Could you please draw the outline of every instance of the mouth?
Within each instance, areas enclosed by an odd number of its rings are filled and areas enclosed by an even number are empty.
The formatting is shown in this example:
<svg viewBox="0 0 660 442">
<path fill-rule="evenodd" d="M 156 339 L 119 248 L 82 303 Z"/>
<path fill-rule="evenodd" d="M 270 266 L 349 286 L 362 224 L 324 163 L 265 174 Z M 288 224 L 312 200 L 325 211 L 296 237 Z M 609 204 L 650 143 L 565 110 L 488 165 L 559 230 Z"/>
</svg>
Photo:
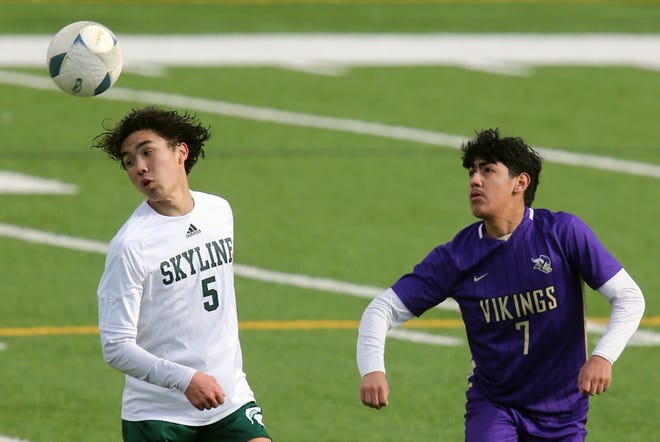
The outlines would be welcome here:
<svg viewBox="0 0 660 442">
<path fill-rule="evenodd" d="M 144 188 L 148 188 L 153 182 L 153 180 L 149 179 L 142 179 L 141 182 L 141 186 Z"/>
<path fill-rule="evenodd" d="M 485 198 L 483 194 L 479 192 L 470 192 L 469 196 L 470 200 L 470 201 L 474 201 L 478 199 L 483 199 Z"/>
</svg>

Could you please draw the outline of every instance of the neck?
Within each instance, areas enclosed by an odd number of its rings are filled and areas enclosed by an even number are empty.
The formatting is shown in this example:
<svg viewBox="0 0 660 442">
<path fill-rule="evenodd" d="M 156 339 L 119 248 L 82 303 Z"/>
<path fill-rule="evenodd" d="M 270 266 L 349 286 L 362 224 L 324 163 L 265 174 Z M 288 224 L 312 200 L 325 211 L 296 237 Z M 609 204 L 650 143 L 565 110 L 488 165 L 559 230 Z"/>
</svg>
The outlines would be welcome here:
<svg viewBox="0 0 660 442">
<path fill-rule="evenodd" d="M 494 216 L 484 220 L 485 235 L 490 238 L 498 239 L 506 236 L 512 234 L 517 227 L 521 224 L 525 211 L 525 207 L 524 206 L 501 216 Z"/>
<path fill-rule="evenodd" d="M 148 203 L 155 211 L 164 216 L 182 216 L 191 212 L 194 206 L 194 201 L 191 196 L 189 188 L 186 188 L 174 194 L 162 199 L 156 200 L 148 199 Z"/>
</svg>

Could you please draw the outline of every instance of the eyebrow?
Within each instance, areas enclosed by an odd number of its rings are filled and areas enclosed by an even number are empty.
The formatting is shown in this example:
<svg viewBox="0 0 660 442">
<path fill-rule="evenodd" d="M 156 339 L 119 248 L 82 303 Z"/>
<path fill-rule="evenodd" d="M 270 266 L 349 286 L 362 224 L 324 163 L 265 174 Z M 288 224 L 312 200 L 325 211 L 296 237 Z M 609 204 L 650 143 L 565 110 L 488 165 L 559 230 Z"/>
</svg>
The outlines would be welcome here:
<svg viewBox="0 0 660 442">
<path fill-rule="evenodd" d="M 476 164 L 472 164 L 470 167 L 470 169 L 479 169 L 487 165 L 491 164 L 495 164 L 497 163 L 496 161 L 482 160 Z"/>
<path fill-rule="evenodd" d="M 140 142 L 139 142 L 135 148 L 136 151 L 139 151 L 138 150 L 146 145 L 153 143 L 154 142 L 150 139 L 146 139 Z M 122 158 L 129 154 L 125 151 L 121 151 L 120 153 Z"/>
</svg>

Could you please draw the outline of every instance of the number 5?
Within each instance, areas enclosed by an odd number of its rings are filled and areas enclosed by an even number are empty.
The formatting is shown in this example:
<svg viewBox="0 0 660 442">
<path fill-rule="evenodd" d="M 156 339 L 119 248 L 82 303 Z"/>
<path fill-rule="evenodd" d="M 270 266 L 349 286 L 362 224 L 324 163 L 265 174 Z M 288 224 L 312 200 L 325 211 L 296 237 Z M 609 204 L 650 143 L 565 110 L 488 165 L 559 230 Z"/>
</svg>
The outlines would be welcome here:
<svg viewBox="0 0 660 442">
<path fill-rule="evenodd" d="M 203 296 L 205 298 L 204 305 L 205 309 L 210 312 L 215 310 L 219 307 L 218 292 L 213 288 L 209 287 L 210 284 L 215 282 L 215 277 L 210 277 L 202 280 Z"/>
</svg>

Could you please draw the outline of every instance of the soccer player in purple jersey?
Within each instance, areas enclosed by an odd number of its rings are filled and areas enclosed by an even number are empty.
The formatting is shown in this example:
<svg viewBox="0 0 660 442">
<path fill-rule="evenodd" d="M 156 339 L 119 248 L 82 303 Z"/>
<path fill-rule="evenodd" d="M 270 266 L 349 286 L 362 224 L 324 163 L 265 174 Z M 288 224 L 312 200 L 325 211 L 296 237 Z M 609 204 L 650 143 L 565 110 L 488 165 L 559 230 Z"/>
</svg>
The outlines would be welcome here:
<svg viewBox="0 0 660 442">
<path fill-rule="evenodd" d="M 644 299 L 640 289 L 622 266 L 605 248 L 585 223 L 572 214 L 531 208 L 542 164 L 539 154 L 518 137 L 501 137 L 498 129 L 482 130 L 462 147 L 462 161 L 469 174 L 468 196 L 472 213 L 479 221 L 463 229 L 449 242 L 433 249 L 422 261 L 369 304 L 362 317 L 357 344 L 357 361 L 362 380 L 360 392 L 362 402 L 369 407 L 380 409 L 388 404 L 389 387 L 385 374 L 384 353 L 387 330 L 421 314 L 450 297 L 459 304 L 474 365 L 466 391 L 465 440 L 469 442 L 560 441 L 584 441 L 589 395 L 600 394 L 609 388 L 612 366 L 639 325 L 644 309 Z M 607 330 L 588 359 L 585 331 L 584 282 L 608 298 L 612 308 Z"/>
</svg>

